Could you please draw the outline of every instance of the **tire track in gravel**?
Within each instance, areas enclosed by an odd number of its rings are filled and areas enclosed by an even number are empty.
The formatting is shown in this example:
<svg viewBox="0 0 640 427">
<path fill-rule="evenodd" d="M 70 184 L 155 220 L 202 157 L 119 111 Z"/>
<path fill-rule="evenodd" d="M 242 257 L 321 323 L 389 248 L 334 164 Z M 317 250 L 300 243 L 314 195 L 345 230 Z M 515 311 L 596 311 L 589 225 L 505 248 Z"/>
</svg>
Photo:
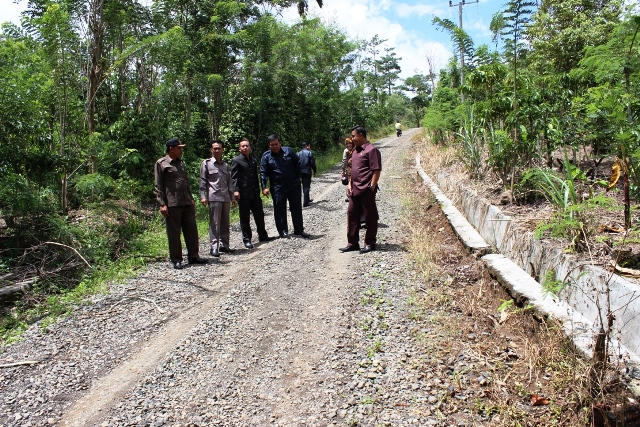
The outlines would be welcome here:
<svg viewBox="0 0 640 427">
<path fill-rule="evenodd" d="M 194 285 L 206 291 L 210 296 L 201 304 L 195 306 L 168 323 L 166 328 L 160 332 L 145 345 L 143 349 L 115 368 L 107 375 L 94 382 L 89 391 L 70 408 L 66 411 L 62 418 L 61 426 L 85 426 L 94 425 L 105 410 L 109 408 L 129 390 L 132 386 L 156 367 L 173 349 L 177 344 L 225 295 L 235 282 L 242 274 L 242 264 L 235 265 L 231 264 L 232 270 L 227 272 L 225 281 Z M 255 258 L 259 258 L 262 252 L 253 252 L 242 262 L 250 262 Z M 203 268 L 198 265 L 190 268 Z"/>
<path fill-rule="evenodd" d="M 148 342 L 143 349 L 115 368 L 107 375 L 93 383 L 89 391 L 62 415 L 61 425 L 70 427 L 96 425 L 106 412 L 139 382 L 165 360 L 173 350 L 197 324 L 207 317 L 208 313 L 226 297 L 236 283 L 243 277 L 246 264 L 268 262 L 268 245 L 262 244 L 262 250 L 254 250 L 247 256 L 222 257 L 223 261 L 229 258 L 228 265 L 232 270 L 226 270 L 224 282 L 206 284 L 201 286 L 212 295 L 200 305 L 194 307 L 170 322 L 164 330 Z M 299 387 L 301 379 L 292 374 L 303 370 L 310 373 L 313 361 L 322 356 L 322 349 L 318 347 L 315 356 L 293 356 L 291 373 L 285 374 L 284 378 L 299 378 L 281 388 L 286 390 Z M 330 304 L 327 300 L 331 293 L 331 288 L 320 286 L 320 295 L 312 293 L 308 295 L 313 300 L 321 301 L 318 306 L 308 305 L 305 301 L 300 305 L 308 308 L 300 318 L 312 319 L 314 310 L 325 311 Z M 316 180 L 314 190 L 321 193 L 315 197 L 315 206 L 321 206 L 326 197 L 339 188 L 343 191 L 343 187 L 336 179 L 330 179 L 331 184 L 324 183 L 323 188 L 317 188 L 320 180 Z M 295 339 L 303 343 L 316 342 L 321 338 L 317 336 Z M 320 329 L 303 324 L 303 331 L 317 331 L 327 329 Z M 306 258 L 312 258 L 316 248 L 308 248 Z M 339 242 L 334 238 L 339 228 L 333 227 L 330 239 Z M 344 279 L 343 273 L 334 272 L 338 275 L 338 284 Z M 283 283 L 282 279 L 276 277 L 268 281 Z M 315 260 L 324 266 L 327 259 Z M 331 250 L 334 254 L 338 247 L 337 242 Z M 267 222 L 273 216 L 267 213 Z M 326 240 L 328 236 L 321 236 L 322 241 Z M 333 264 L 330 271 L 337 269 Z M 211 264 L 220 266 L 220 262 Z M 282 243 L 277 241 L 270 245 Z M 273 288 L 268 293 L 273 294 Z M 266 317 L 269 313 L 261 315 Z"/>
<path fill-rule="evenodd" d="M 273 415 L 281 426 L 312 424 L 318 421 L 310 414 L 305 418 L 300 412 L 302 401 L 308 405 L 316 400 L 325 401 L 316 406 L 314 413 L 323 412 L 328 420 L 335 418 L 342 399 L 338 396 L 337 387 L 350 380 L 343 373 L 349 371 L 350 366 L 342 366 L 342 373 L 338 373 L 339 361 L 345 351 L 352 352 L 356 349 L 352 343 L 346 343 L 339 338 L 349 335 L 349 330 L 354 324 L 354 319 L 349 314 L 355 311 L 353 306 L 359 304 L 359 296 L 356 288 L 350 286 L 351 281 L 358 280 L 359 275 L 352 272 L 350 265 L 354 263 L 359 264 L 367 257 L 356 253 L 339 253 L 338 248 L 346 244 L 346 203 L 342 203 L 342 207 L 336 210 L 326 222 L 335 225 L 327 235 L 330 243 L 316 260 L 318 265 L 323 265 L 321 273 L 315 270 L 313 280 L 320 285 L 312 288 L 307 300 L 318 302 L 305 308 L 299 319 L 316 319 L 324 313 L 331 313 L 323 326 L 317 328 L 305 321 L 303 333 L 299 340 L 299 353 L 292 361 L 283 386 L 287 398 L 276 407 Z M 396 160 L 400 140 L 390 136 L 376 145 L 383 153 L 383 173 L 392 162 Z M 328 198 L 331 193 L 334 199 L 337 191 L 338 204 L 342 201 L 345 188 L 339 181 L 331 185 L 321 194 L 320 199 Z M 329 388 L 317 386 L 325 383 L 331 383 Z M 330 398 L 323 399 L 322 394 L 331 394 Z M 334 358 L 327 360 L 327 355 L 333 353 Z M 311 347 L 306 347 L 307 343 L 316 343 Z M 406 134 L 407 141 L 413 133 Z M 382 184 L 386 178 L 382 175 Z"/>
</svg>

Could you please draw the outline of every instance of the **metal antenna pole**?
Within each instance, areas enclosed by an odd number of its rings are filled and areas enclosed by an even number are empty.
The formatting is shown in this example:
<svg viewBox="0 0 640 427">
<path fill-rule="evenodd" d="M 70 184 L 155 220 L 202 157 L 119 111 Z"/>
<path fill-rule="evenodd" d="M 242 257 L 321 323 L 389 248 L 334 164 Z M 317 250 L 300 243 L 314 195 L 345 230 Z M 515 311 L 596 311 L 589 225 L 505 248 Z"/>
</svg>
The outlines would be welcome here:
<svg viewBox="0 0 640 427">
<path fill-rule="evenodd" d="M 462 17 L 463 11 L 463 6 L 469 4 L 478 3 L 479 0 L 472 1 L 462 0 L 457 4 L 453 4 L 452 0 L 449 0 L 449 6 L 452 7 L 457 6 L 459 13 L 459 28 L 462 29 L 463 27 L 463 21 Z M 465 66 L 464 57 L 464 53 L 461 45 L 459 54 L 460 56 L 460 62 L 461 66 L 460 71 L 460 81 L 462 87 L 465 83 L 465 72 L 464 70 Z M 461 90 L 461 101 L 464 102 L 465 100 L 465 96 L 464 91 Z"/>
</svg>

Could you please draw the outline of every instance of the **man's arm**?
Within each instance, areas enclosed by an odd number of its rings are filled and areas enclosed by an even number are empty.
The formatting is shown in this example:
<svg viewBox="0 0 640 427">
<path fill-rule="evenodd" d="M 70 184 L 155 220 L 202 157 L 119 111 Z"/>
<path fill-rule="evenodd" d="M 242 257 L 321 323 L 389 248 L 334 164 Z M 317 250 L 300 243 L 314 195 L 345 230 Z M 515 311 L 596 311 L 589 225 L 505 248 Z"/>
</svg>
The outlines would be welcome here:
<svg viewBox="0 0 640 427">
<path fill-rule="evenodd" d="M 240 200 L 239 184 L 240 166 L 238 161 L 234 157 L 231 162 L 231 184 L 235 200 Z"/>
<path fill-rule="evenodd" d="M 155 163 L 154 174 L 154 188 L 156 193 L 156 197 L 159 204 L 159 210 L 165 219 L 168 215 L 168 210 L 165 193 L 164 178 L 162 168 L 159 161 Z"/>
<path fill-rule="evenodd" d="M 301 180 L 301 176 L 300 161 L 299 157 L 295 151 L 291 150 L 291 155 L 293 163 L 295 174 L 295 178 L 296 182 L 300 182 Z"/>
<path fill-rule="evenodd" d="M 201 165 L 200 171 L 199 182 L 199 187 L 200 193 L 201 203 L 206 206 L 208 199 L 207 164 L 207 160 L 204 160 Z"/>
<path fill-rule="evenodd" d="M 373 175 L 369 186 L 375 189 L 376 188 L 380 177 L 381 171 L 382 170 L 377 170 L 373 172 Z"/>
<path fill-rule="evenodd" d="M 262 188 L 262 194 L 268 197 L 270 193 L 268 187 L 267 189 L 268 171 L 268 163 L 267 156 L 263 155 L 261 159 L 260 168 L 260 176 Z"/>
</svg>

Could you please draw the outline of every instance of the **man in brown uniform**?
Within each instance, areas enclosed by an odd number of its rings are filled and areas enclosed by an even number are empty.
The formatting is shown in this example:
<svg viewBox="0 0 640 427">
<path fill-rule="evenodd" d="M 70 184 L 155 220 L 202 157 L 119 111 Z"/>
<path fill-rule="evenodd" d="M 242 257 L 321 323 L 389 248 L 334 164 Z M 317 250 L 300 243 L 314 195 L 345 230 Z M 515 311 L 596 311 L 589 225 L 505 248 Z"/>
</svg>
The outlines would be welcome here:
<svg viewBox="0 0 640 427">
<path fill-rule="evenodd" d="M 363 127 L 357 126 L 352 129 L 351 138 L 355 146 L 352 156 L 351 174 L 347 189 L 349 197 L 349 203 L 347 211 L 348 225 L 347 237 L 348 245 L 339 251 L 343 252 L 360 250 L 360 253 L 367 253 L 376 249 L 376 240 L 378 225 L 378 212 L 375 199 L 382 166 L 381 152 L 367 140 L 367 130 Z M 363 213 L 367 229 L 364 238 L 365 246 L 360 249 L 359 240 L 360 218 Z"/>
<path fill-rule="evenodd" d="M 182 249 L 180 237 L 181 229 L 184 237 L 188 252 L 188 260 L 190 264 L 206 264 L 208 261 L 199 257 L 199 242 L 195 214 L 195 201 L 190 190 L 186 169 L 181 159 L 183 149 L 186 145 L 181 143 L 177 137 L 166 142 L 166 155 L 158 160 L 155 165 L 155 190 L 161 214 L 165 217 L 170 256 L 170 261 L 175 269 L 182 269 Z"/>
</svg>

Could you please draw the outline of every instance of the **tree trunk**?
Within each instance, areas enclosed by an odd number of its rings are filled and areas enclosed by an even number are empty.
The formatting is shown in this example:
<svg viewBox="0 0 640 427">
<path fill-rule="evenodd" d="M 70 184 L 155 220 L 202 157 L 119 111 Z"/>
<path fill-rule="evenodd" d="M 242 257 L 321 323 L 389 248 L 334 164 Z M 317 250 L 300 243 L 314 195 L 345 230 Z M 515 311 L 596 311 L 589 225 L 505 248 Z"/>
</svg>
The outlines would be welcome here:
<svg viewBox="0 0 640 427">
<path fill-rule="evenodd" d="M 91 135 L 95 132 L 96 128 L 95 112 L 96 102 L 96 94 L 101 81 L 104 69 L 102 58 L 103 45 L 105 26 L 103 13 L 104 7 L 104 0 L 93 0 L 90 4 L 88 20 L 88 26 L 91 38 L 90 45 L 90 68 L 88 71 L 88 91 L 87 110 L 89 133 Z M 89 173 L 96 173 L 96 160 L 95 156 L 91 156 L 89 164 Z"/>
</svg>

